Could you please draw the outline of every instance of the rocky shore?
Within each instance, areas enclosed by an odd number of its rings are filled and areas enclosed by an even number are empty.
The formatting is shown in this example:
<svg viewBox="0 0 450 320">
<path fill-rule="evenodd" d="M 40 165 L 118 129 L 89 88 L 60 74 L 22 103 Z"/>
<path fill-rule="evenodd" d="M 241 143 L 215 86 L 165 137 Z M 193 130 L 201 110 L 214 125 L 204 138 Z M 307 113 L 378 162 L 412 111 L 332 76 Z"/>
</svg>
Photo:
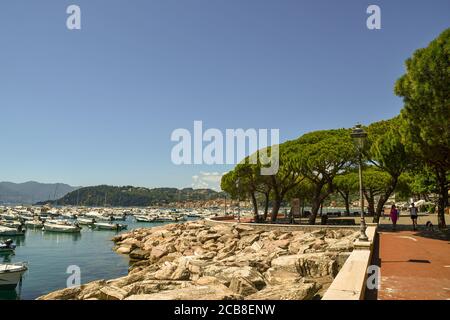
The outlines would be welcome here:
<svg viewBox="0 0 450 320">
<path fill-rule="evenodd" d="M 293 299 L 298 300 L 319 299 L 328 287 L 353 248 L 353 243 L 358 235 L 357 231 L 350 229 L 332 229 L 312 231 L 297 231 L 289 232 L 256 230 L 250 226 L 237 224 L 219 224 L 211 226 L 204 221 L 197 221 L 150 228 L 141 228 L 117 236 L 112 240 L 116 243 L 115 250 L 121 254 L 128 254 L 132 262 L 128 275 L 117 279 L 96 281 L 77 287 L 56 291 L 38 298 L 44 300 L 62 299 L 105 300 L 137 300 L 184 299 L 188 300 L 225 299 Z"/>
</svg>

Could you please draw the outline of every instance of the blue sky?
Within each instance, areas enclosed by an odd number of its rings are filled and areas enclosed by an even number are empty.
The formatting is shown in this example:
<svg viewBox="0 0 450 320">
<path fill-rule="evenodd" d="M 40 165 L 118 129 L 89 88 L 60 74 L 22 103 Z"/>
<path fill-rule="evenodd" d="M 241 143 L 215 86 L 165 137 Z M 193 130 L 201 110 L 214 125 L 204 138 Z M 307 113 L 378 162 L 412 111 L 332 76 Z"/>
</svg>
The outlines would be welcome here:
<svg viewBox="0 0 450 320">
<path fill-rule="evenodd" d="M 0 8 L 0 86 L 1 138 L 0 180 L 19 182 L 34 180 L 42 182 L 62 182 L 82 186 L 99 184 L 183 187 L 217 181 L 210 173 L 230 170 L 230 165 L 173 165 L 170 156 L 174 142 L 170 141 L 171 132 L 178 127 L 192 130 L 194 120 L 202 120 L 205 128 L 279 128 L 281 141 L 295 138 L 308 131 L 352 126 L 357 122 L 368 123 L 397 115 L 403 103 L 393 93 L 394 82 L 404 71 L 404 61 L 416 49 L 425 46 L 450 24 L 450 0 L 418 1 L 372 1 L 350 0 L 341 1 L 247 0 L 143 0 L 123 1 L 113 0 L 2 1 Z M 66 8 L 71 4 L 79 4 L 82 14 L 82 30 L 70 31 L 66 28 Z M 371 4 L 380 5 L 382 15 L 382 30 L 366 29 L 366 8 Z"/>
</svg>

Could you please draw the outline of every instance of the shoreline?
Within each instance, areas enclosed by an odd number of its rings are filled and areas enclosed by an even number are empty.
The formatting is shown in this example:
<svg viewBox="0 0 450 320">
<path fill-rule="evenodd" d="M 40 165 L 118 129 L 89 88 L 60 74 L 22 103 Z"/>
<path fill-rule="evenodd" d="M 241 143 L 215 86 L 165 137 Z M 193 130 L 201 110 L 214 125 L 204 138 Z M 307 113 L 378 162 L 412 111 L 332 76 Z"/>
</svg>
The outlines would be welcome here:
<svg viewBox="0 0 450 320">
<path fill-rule="evenodd" d="M 77 299 L 86 300 L 179 300 L 232 299 L 239 300 L 292 299 L 299 300 L 320 299 L 338 272 L 353 249 L 353 242 L 358 236 L 358 231 L 341 228 L 327 230 L 301 231 L 258 230 L 250 226 L 235 224 L 210 226 L 203 220 L 172 224 L 150 228 L 139 228 L 113 237 L 115 253 L 128 255 L 132 263 L 126 276 L 108 280 L 98 280 L 76 287 L 57 290 L 36 299 L 41 300 Z"/>
</svg>

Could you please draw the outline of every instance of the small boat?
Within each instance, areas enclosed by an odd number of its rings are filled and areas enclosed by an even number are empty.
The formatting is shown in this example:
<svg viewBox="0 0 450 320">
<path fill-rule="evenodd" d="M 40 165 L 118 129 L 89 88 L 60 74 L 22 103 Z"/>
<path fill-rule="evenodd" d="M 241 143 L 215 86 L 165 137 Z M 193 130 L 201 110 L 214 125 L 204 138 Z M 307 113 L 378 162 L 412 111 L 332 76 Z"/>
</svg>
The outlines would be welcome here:
<svg viewBox="0 0 450 320">
<path fill-rule="evenodd" d="M 20 236 L 25 235 L 25 229 L 19 228 L 19 229 L 0 226 L 0 236 Z"/>
<path fill-rule="evenodd" d="M 44 223 L 42 222 L 44 221 L 37 220 L 33 220 L 31 221 L 27 221 L 25 222 L 25 226 L 28 228 L 42 228 Z"/>
<path fill-rule="evenodd" d="M 62 213 L 61 216 L 62 217 L 68 219 L 75 219 L 77 218 L 77 214 L 73 212 L 64 212 L 66 213 Z"/>
<path fill-rule="evenodd" d="M 140 215 L 136 215 L 135 217 L 136 221 L 141 222 L 153 222 L 155 221 L 155 217 L 149 216 Z"/>
<path fill-rule="evenodd" d="M 97 221 L 93 218 L 77 218 L 77 220 L 78 224 L 83 225 L 92 225 Z"/>
<path fill-rule="evenodd" d="M 0 220 L 0 225 L 5 227 L 14 228 L 18 229 L 19 228 L 23 225 L 22 224 L 20 221 L 10 220 Z"/>
<path fill-rule="evenodd" d="M 81 227 L 77 225 L 66 224 L 56 223 L 45 222 L 42 229 L 44 231 L 54 232 L 69 233 L 78 233 L 81 231 Z"/>
<path fill-rule="evenodd" d="M 95 228 L 99 230 L 114 230 L 119 231 L 127 228 L 127 225 L 120 224 L 104 223 L 95 223 L 93 224 L 94 228 Z"/>
<path fill-rule="evenodd" d="M 1 215 L 1 219 L 2 218 L 5 220 L 15 220 L 19 217 L 18 216 L 17 214 L 9 213 L 5 213 Z"/>
<path fill-rule="evenodd" d="M 11 239 L 9 239 L 3 242 L 0 241 L 0 254 L 3 253 L 14 253 L 16 246 Z"/>
<path fill-rule="evenodd" d="M 112 217 L 114 221 L 124 221 L 126 220 L 126 216 L 124 215 L 113 215 Z"/>
<path fill-rule="evenodd" d="M 23 274 L 28 270 L 27 264 L 23 262 L 19 263 L 9 264 L 0 264 L 0 289 L 14 290 L 22 278 Z"/>
<path fill-rule="evenodd" d="M 175 217 L 165 216 L 159 215 L 161 216 L 156 217 L 154 220 L 154 222 L 173 222 L 177 221 Z"/>
<path fill-rule="evenodd" d="M 98 216 L 94 218 L 98 221 L 113 221 L 114 217 L 113 219 L 113 216 L 105 215 L 98 215 Z"/>
</svg>

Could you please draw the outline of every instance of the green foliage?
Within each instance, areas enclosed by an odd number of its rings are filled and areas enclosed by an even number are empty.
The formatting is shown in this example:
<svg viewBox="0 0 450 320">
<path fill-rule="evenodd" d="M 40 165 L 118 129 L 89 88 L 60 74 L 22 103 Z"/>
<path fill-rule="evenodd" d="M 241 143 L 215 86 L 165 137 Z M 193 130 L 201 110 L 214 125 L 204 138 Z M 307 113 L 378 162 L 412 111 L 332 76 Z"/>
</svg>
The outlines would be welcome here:
<svg viewBox="0 0 450 320">
<path fill-rule="evenodd" d="M 60 205 L 69 205 L 96 206 L 121 206 L 125 207 L 130 206 L 138 206 L 165 205 L 172 202 L 181 201 L 210 200 L 223 198 L 224 194 L 208 189 L 197 189 L 187 188 L 183 189 L 169 188 L 158 188 L 152 189 L 129 186 L 115 186 L 99 185 L 101 186 L 85 187 L 69 193 L 62 198 L 51 202 Z"/>
<path fill-rule="evenodd" d="M 447 29 L 426 48 L 417 50 L 406 62 L 407 72 L 396 82 L 395 93 L 404 99 L 404 108 L 401 113 L 403 121 L 402 132 L 404 143 L 423 159 L 432 164 L 441 166 L 448 170 L 450 165 L 450 110 L 450 29 Z"/>
<path fill-rule="evenodd" d="M 444 228 L 446 224 L 444 213 L 445 208 L 448 204 L 448 194 L 449 186 L 448 173 L 450 169 L 450 46 L 450 29 L 446 29 L 441 35 L 430 43 L 428 47 L 417 50 L 406 62 L 406 73 L 396 82 L 395 93 L 403 98 L 404 107 L 401 113 L 402 122 L 401 131 L 403 143 L 427 166 L 433 170 L 439 190 L 438 212 L 439 216 L 439 227 Z"/>
<path fill-rule="evenodd" d="M 359 180 L 358 173 L 354 170 L 352 171 L 345 172 L 336 176 L 333 181 L 336 188 L 339 192 L 342 192 L 348 194 L 354 193 L 358 192 L 359 188 Z"/>
</svg>

